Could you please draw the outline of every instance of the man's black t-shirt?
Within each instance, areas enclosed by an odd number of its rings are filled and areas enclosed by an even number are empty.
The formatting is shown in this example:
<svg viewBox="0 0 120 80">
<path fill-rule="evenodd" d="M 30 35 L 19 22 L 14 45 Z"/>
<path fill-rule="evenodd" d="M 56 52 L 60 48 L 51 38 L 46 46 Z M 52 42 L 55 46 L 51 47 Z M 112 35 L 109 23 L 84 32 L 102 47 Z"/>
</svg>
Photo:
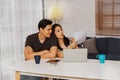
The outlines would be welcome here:
<svg viewBox="0 0 120 80">
<path fill-rule="evenodd" d="M 53 46 L 57 46 L 57 41 L 55 37 L 53 36 L 49 37 L 51 38 L 46 38 L 46 40 L 42 43 L 40 43 L 38 35 L 38 33 L 34 33 L 36 34 L 29 35 L 26 40 L 25 47 L 29 46 L 32 47 L 32 48 L 34 52 L 38 52 L 44 50 L 51 50 L 49 49 Z"/>
</svg>

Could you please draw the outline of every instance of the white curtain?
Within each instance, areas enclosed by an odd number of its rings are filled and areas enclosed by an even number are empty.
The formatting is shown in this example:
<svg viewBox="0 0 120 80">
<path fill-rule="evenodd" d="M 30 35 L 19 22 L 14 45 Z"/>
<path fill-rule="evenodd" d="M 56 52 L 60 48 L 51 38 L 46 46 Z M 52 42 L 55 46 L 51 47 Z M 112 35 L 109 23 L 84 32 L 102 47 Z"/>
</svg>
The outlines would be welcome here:
<svg viewBox="0 0 120 80">
<path fill-rule="evenodd" d="M 27 35 L 38 31 L 37 25 L 41 18 L 42 20 L 42 5 L 41 0 L 0 0 L 0 80 L 14 80 L 14 70 L 13 72 L 10 68 L 12 64 L 13 66 L 15 62 L 25 61 L 24 60 L 24 46 Z"/>
</svg>

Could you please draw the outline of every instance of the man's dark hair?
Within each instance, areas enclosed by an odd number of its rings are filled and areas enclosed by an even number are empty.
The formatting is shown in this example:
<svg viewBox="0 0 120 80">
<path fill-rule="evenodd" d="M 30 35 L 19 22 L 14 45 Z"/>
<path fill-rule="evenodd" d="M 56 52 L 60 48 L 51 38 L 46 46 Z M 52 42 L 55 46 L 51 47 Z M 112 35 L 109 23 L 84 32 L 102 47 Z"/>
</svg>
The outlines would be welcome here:
<svg viewBox="0 0 120 80">
<path fill-rule="evenodd" d="M 51 25 L 52 23 L 52 21 L 47 19 L 43 19 L 39 22 L 38 26 L 38 30 L 40 30 L 40 28 L 44 29 L 47 25 Z"/>
</svg>

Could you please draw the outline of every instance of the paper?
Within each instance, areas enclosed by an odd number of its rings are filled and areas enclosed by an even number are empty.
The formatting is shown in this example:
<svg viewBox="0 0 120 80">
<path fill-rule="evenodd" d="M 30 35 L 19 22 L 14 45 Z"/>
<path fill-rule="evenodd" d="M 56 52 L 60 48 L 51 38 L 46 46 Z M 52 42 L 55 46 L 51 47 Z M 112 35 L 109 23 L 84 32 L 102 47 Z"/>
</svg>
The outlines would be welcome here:
<svg viewBox="0 0 120 80">
<path fill-rule="evenodd" d="M 73 33 L 73 36 L 75 40 L 77 43 L 78 44 L 79 44 L 83 43 L 86 39 L 86 37 L 87 33 L 85 29 L 83 29 L 77 32 Z"/>
</svg>

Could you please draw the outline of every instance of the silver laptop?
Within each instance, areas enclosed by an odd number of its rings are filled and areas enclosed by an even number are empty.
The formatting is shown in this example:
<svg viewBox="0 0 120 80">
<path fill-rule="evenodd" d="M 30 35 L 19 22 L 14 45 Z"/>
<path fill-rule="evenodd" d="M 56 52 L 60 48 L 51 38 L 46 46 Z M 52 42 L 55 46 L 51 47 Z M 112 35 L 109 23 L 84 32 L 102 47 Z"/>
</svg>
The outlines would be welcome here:
<svg viewBox="0 0 120 80">
<path fill-rule="evenodd" d="M 87 48 L 83 48 L 81 49 L 64 49 L 63 51 L 64 57 L 63 61 L 66 62 L 86 62 L 87 60 Z"/>
</svg>

